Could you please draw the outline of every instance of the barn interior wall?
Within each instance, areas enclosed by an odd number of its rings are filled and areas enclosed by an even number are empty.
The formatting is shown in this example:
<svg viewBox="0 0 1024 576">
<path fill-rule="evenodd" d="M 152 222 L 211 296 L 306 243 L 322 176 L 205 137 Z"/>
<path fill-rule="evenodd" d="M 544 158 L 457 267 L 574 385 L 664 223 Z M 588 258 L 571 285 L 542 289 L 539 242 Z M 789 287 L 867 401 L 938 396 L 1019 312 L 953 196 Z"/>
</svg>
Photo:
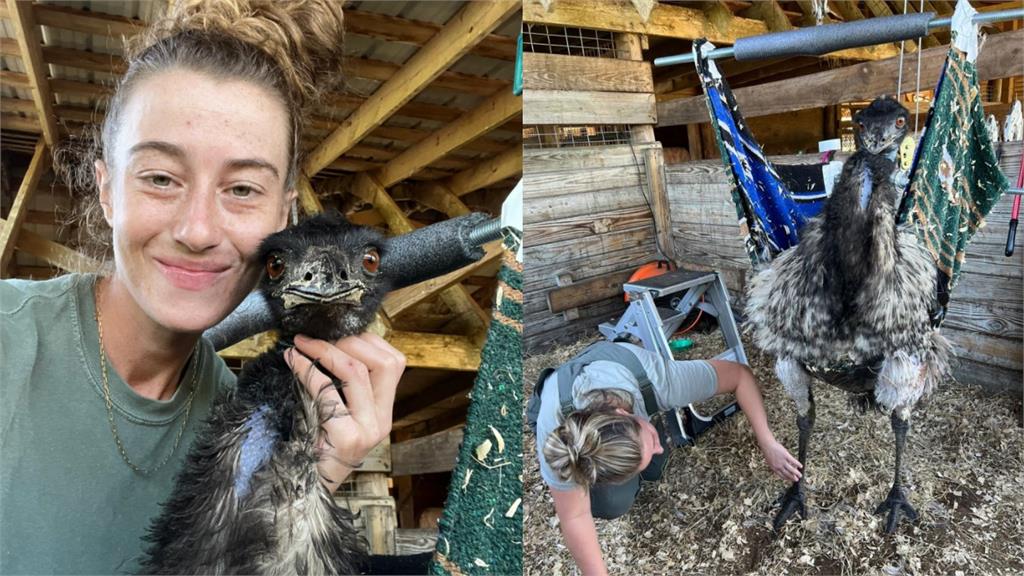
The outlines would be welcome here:
<svg viewBox="0 0 1024 576">
<path fill-rule="evenodd" d="M 559 280 L 577 282 L 634 269 L 656 258 L 654 221 L 646 192 L 643 149 L 648 145 L 621 145 L 568 149 L 524 150 L 524 222 L 529 232 L 524 239 L 524 318 L 525 322 L 524 347 L 527 353 L 537 352 L 557 343 L 569 342 L 595 330 L 597 324 L 620 314 L 624 308 L 622 295 L 602 299 L 563 313 L 551 313 L 545 293 L 559 286 Z"/>
</svg>

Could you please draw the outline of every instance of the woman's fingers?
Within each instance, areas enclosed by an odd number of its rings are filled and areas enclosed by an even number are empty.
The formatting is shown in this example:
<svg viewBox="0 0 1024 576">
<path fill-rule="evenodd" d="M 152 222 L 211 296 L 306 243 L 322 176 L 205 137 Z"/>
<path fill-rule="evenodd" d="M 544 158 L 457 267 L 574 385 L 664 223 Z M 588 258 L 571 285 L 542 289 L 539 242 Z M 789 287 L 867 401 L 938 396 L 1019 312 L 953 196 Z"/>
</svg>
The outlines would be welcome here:
<svg viewBox="0 0 1024 576">
<path fill-rule="evenodd" d="M 394 401 L 398 383 L 404 371 L 406 360 L 403 354 L 375 334 L 365 333 L 361 335 L 349 337 L 338 341 L 336 346 L 365 364 L 368 368 L 378 415 L 385 428 L 390 429 Z"/>
<path fill-rule="evenodd" d="M 376 412 L 374 408 L 373 393 L 370 382 L 369 371 L 365 364 L 326 341 L 297 336 L 294 340 L 296 349 L 309 358 L 315 359 L 317 363 L 342 383 L 343 402 L 354 419 L 365 425 L 376 424 Z M 307 382 L 307 388 L 314 397 L 321 392 L 312 382 Z"/>
</svg>

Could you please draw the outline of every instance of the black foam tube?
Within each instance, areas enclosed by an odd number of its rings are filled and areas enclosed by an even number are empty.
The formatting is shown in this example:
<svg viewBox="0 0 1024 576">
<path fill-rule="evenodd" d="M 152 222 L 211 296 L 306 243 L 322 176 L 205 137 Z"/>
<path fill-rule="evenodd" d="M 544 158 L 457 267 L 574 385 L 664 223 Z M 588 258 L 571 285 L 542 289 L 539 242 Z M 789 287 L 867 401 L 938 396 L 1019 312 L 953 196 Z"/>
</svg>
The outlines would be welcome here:
<svg viewBox="0 0 1024 576">
<path fill-rule="evenodd" d="M 406 234 L 389 238 L 381 268 L 390 272 L 390 278 L 393 289 L 403 288 L 451 272 L 480 259 L 485 253 L 481 245 L 501 237 L 500 221 L 481 213 L 473 213 L 427 226 Z M 255 290 L 232 313 L 220 323 L 204 332 L 204 336 L 212 342 L 216 350 L 222 350 L 248 337 L 275 327 L 275 321 L 261 293 Z"/>
<path fill-rule="evenodd" d="M 929 23 L 936 15 L 931 12 L 866 19 L 838 24 L 824 25 L 738 39 L 734 46 L 734 58 L 739 61 L 788 56 L 817 56 L 844 49 L 912 39 L 928 35 Z"/>
</svg>

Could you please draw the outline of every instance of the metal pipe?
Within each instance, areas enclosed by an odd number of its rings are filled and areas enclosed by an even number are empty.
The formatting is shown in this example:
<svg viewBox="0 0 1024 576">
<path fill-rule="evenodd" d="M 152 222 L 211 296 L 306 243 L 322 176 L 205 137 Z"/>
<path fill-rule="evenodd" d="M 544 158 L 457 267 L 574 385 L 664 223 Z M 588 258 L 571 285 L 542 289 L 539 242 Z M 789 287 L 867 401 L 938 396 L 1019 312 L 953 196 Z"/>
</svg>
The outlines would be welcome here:
<svg viewBox="0 0 1024 576">
<path fill-rule="evenodd" d="M 1024 18 L 1024 9 L 1013 9 L 1007 10 L 976 14 L 971 21 L 976 24 L 981 24 L 1006 21 Z M 843 32 L 841 28 L 856 24 L 862 26 L 868 20 L 826 25 L 814 28 L 806 28 L 783 32 L 778 32 L 749 38 L 765 38 L 790 34 L 804 30 L 827 29 L 827 34 L 843 36 Z M 690 53 L 661 57 L 654 60 L 654 67 L 661 67 L 694 62 L 694 53 Z M 733 57 L 735 53 L 735 47 L 726 47 L 713 49 L 708 55 L 708 59 L 716 59 L 726 57 Z M 953 18 L 936 18 L 929 21 L 926 26 L 928 31 L 939 28 L 950 27 Z M 806 51 L 805 55 L 817 56 L 822 54 Z M 758 57 L 766 58 L 772 57 L 772 54 L 763 54 Z M 885 19 L 896 18 L 904 19 L 904 16 L 892 16 Z M 845 48 L 853 48 L 859 46 L 853 45 Z M 908 17 L 920 17 L 916 15 L 908 15 Z M 894 38 L 890 41 L 898 40 L 901 38 Z"/>
</svg>

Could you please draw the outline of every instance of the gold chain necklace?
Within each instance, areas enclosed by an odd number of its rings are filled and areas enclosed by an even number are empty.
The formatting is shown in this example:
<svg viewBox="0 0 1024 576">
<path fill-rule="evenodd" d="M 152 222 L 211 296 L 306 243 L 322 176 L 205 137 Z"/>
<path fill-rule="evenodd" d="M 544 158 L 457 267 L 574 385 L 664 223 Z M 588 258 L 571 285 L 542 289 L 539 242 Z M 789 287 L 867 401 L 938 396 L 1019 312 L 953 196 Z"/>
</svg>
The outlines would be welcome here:
<svg viewBox="0 0 1024 576">
<path fill-rule="evenodd" d="M 134 471 L 140 475 L 147 476 L 162 468 L 169 460 L 176 451 L 189 420 L 192 405 L 196 390 L 196 384 L 199 367 L 199 341 L 197 341 L 192 353 L 193 365 L 189 396 L 187 402 L 185 416 L 170 452 L 154 467 L 149 469 L 138 467 L 129 457 L 119 436 L 114 418 L 112 400 L 109 389 L 109 380 L 107 366 L 107 361 L 104 351 L 102 322 L 100 313 L 98 284 L 97 280 L 96 290 L 95 316 L 97 323 L 99 338 L 99 353 L 105 403 L 109 425 L 120 455 L 125 463 Z"/>
</svg>

